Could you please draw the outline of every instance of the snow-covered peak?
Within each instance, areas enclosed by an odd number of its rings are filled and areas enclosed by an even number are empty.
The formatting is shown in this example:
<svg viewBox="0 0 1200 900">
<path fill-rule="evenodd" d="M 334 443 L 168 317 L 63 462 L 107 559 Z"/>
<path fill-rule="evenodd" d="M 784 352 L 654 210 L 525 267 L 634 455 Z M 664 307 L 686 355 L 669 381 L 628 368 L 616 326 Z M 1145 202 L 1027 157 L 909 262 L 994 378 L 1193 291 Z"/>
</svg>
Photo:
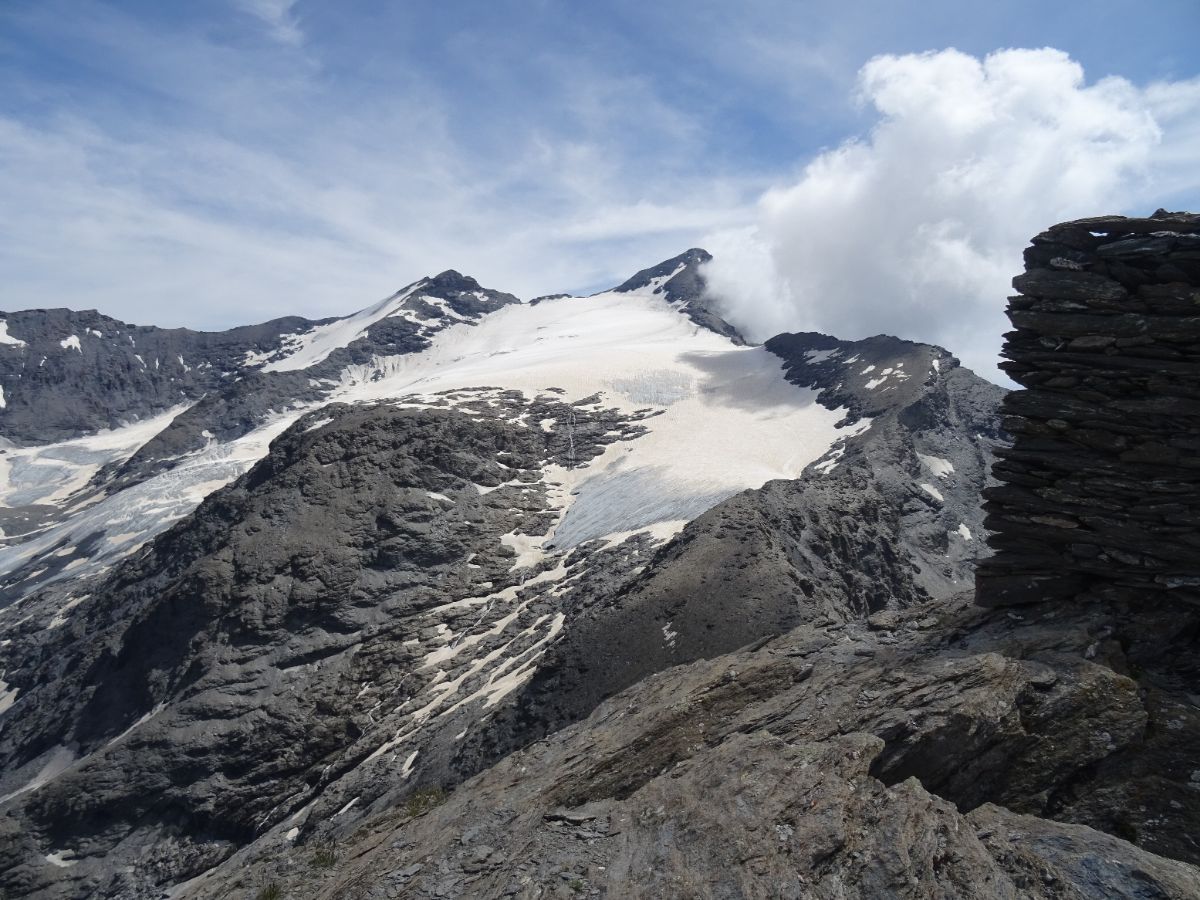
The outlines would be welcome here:
<svg viewBox="0 0 1200 900">
<path fill-rule="evenodd" d="M 303 370 L 324 362 L 334 351 L 368 339 L 375 326 L 389 319 L 402 320 L 410 324 L 407 333 L 422 344 L 432 335 L 453 324 L 478 321 L 482 316 L 518 300 L 510 295 L 484 289 L 476 280 L 453 270 L 447 270 L 437 275 L 421 279 L 374 305 L 351 315 L 317 325 L 307 332 L 284 336 L 279 350 L 268 354 L 249 354 L 246 365 L 262 364 L 262 372 L 277 372 Z"/>
<path fill-rule="evenodd" d="M 707 284 L 703 274 L 703 266 L 713 258 L 707 251 L 699 248 L 692 248 L 677 256 L 640 271 L 612 291 L 616 293 L 635 293 L 648 292 L 662 296 L 696 324 L 715 332 L 739 344 L 747 343 L 741 334 L 722 317 L 716 298 L 709 294 Z"/>
</svg>

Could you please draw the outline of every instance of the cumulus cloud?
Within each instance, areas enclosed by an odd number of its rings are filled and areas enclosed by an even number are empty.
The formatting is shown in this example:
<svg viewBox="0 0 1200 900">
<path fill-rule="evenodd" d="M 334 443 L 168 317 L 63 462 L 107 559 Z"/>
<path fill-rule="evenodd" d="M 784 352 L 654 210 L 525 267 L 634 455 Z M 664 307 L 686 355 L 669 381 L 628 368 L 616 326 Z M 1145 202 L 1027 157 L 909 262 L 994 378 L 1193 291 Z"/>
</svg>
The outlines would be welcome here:
<svg viewBox="0 0 1200 900">
<path fill-rule="evenodd" d="M 1011 279 L 1021 268 L 1021 251 L 1033 234 L 1060 220 L 1124 210 L 1147 213 L 1146 200 L 1175 197 L 1198 187 L 1195 137 L 1200 115 L 1200 80 L 1140 87 L 1115 76 L 1088 84 L 1081 66 L 1060 50 L 1001 50 L 981 59 L 956 51 L 872 58 L 859 72 L 860 98 L 876 110 L 880 120 L 866 139 L 849 141 L 812 159 L 795 183 L 771 189 L 761 198 L 753 227 L 711 234 L 707 244 L 716 257 L 708 272 L 710 283 L 732 322 L 759 338 L 786 330 L 817 330 L 852 339 L 882 332 L 942 344 L 987 378 L 1003 379 L 996 367 Z"/>
</svg>

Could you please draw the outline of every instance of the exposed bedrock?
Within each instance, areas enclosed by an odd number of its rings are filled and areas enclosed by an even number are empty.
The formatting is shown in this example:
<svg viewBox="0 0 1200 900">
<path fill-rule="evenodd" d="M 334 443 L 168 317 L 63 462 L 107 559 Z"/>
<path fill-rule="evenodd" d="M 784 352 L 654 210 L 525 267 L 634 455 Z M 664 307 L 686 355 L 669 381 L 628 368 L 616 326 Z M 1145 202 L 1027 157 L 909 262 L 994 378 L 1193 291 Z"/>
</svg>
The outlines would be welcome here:
<svg viewBox="0 0 1200 900">
<path fill-rule="evenodd" d="M 20 695 L 0 727 L 0 896 L 157 898 L 158 888 L 209 867 L 268 825 L 293 817 L 289 827 L 333 819 L 352 797 L 365 810 L 377 799 L 386 806 L 424 781 L 449 784 L 451 762 L 473 773 L 489 762 L 487 741 L 456 742 L 487 723 L 477 706 L 497 709 L 520 683 L 521 665 L 532 665 L 562 624 L 563 580 L 582 578 L 581 594 L 634 565 L 639 543 L 564 562 L 561 570 L 515 569 L 516 552 L 504 535 L 543 535 L 557 518 L 543 473 L 570 453 L 584 463 L 613 441 L 637 436 L 639 425 L 604 408 L 485 389 L 458 393 L 454 409 L 331 406 L 308 415 L 273 443 L 267 458 L 109 574 L 72 586 L 66 600 L 54 588 L 24 604 L 27 614 L 43 604 L 72 606 L 73 615 L 44 628 L 28 617 L 8 634 L 4 679 Z M 439 718 L 414 734 L 403 729 L 436 709 L 423 690 L 444 679 Z M 573 431 L 520 427 L 515 417 L 566 420 L 572 414 Z M 406 740 L 404 770 L 375 752 L 399 735 Z M 472 628 L 472 638 L 448 645 L 446 636 Z"/>
<path fill-rule="evenodd" d="M 1011 298 L 1008 312 L 1015 329 L 1006 336 L 1004 369 L 1026 389 L 1008 394 L 1003 407 L 1005 428 L 1015 437 L 1011 448 L 1000 451 L 993 473 L 1002 484 L 986 491 L 986 522 L 996 554 L 981 565 L 976 579 L 978 602 L 993 606 L 1086 597 L 1138 603 L 1154 601 L 1200 603 L 1200 215 L 1159 212 L 1147 219 L 1106 217 L 1063 223 L 1037 236 L 1025 252 L 1026 272 L 1013 280 L 1020 295 Z"/>
<path fill-rule="evenodd" d="M 272 885 L 297 898 L 745 898 L 1094 898 L 1125 897 L 1191 900 L 1200 896 L 1198 790 L 1178 781 L 1180 752 L 1197 738 L 1200 715 L 1179 691 L 1162 688 L 1194 661 L 1170 616 L 1142 620 L 1126 655 L 1115 638 L 1129 622 L 1113 610 L 1050 609 L 1037 620 L 973 606 L 967 593 L 857 622 L 804 625 L 754 648 L 666 670 L 604 702 L 585 720 L 517 752 L 451 791 L 389 810 L 318 842 L 292 843 L 277 829 L 177 894 L 181 898 L 250 898 Z M 1166 726 L 1154 710 L 1169 707 Z"/>
</svg>

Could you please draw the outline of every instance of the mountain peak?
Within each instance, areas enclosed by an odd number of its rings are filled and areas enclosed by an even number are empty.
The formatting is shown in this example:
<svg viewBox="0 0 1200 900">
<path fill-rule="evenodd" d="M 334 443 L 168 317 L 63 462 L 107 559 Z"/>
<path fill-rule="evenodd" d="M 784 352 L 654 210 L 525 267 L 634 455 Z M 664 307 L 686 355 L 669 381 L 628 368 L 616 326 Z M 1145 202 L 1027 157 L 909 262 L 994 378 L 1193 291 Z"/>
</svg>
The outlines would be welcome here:
<svg viewBox="0 0 1200 900">
<path fill-rule="evenodd" d="M 477 280 L 452 269 L 448 269 L 438 274 L 425 279 L 427 286 L 435 291 L 452 291 L 461 292 L 482 290 L 482 287 Z"/>
<path fill-rule="evenodd" d="M 614 292 L 630 292 L 647 287 L 656 279 L 668 278 L 655 293 L 662 291 L 670 302 L 675 302 L 680 299 L 686 299 L 681 295 L 696 286 L 702 293 L 704 282 L 698 271 L 699 266 L 712 260 L 712 255 L 700 248 L 691 248 L 683 253 L 659 263 L 652 267 L 641 270 L 614 289 Z"/>
<path fill-rule="evenodd" d="M 707 291 L 707 283 L 701 271 L 702 265 L 712 260 L 712 255 L 702 248 L 691 248 L 685 252 L 639 272 L 612 290 L 617 293 L 627 293 L 650 288 L 654 294 L 661 294 L 670 303 L 676 306 L 698 325 L 707 328 L 732 340 L 735 344 L 744 345 L 748 343 L 734 326 L 725 321 L 717 311 Z"/>
</svg>

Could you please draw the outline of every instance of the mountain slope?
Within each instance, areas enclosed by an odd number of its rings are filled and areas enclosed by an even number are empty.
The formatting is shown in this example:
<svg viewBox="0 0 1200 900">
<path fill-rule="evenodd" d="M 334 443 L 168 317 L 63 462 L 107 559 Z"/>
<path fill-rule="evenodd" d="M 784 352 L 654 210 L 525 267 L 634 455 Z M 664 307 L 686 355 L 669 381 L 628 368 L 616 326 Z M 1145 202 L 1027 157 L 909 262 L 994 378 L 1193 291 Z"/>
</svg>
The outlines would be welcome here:
<svg viewBox="0 0 1200 900">
<path fill-rule="evenodd" d="M 714 317 L 702 290 L 703 251 L 688 251 L 603 294 L 517 303 L 450 272 L 360 314 L 310 329 L 174 418 L 56 445 L 9 451 L 13 473 L 59 459 L 53 479 L 9 479 L 19 499 L 50 508 L 49 520 L 0 553 L 11 602 L 0 614 L 5 710 L 0 716 L 0 791 L 8 810 L 0 883 L 21 895 L 149 897 L 257 840 L 294 844 L 341 833 L 431 787 L 452 787 L 517 749 L 588 715 L 604 697 L 653 673 L 817 621 L 844 621 L 945 597 L 968 584 L 999 393 L 939 349 L 885 338 L 849 343 L 810 333 L 750 347 Z M 436 331 L 412 331 L 432 310 L 444 312 Z"/>
</svg>

